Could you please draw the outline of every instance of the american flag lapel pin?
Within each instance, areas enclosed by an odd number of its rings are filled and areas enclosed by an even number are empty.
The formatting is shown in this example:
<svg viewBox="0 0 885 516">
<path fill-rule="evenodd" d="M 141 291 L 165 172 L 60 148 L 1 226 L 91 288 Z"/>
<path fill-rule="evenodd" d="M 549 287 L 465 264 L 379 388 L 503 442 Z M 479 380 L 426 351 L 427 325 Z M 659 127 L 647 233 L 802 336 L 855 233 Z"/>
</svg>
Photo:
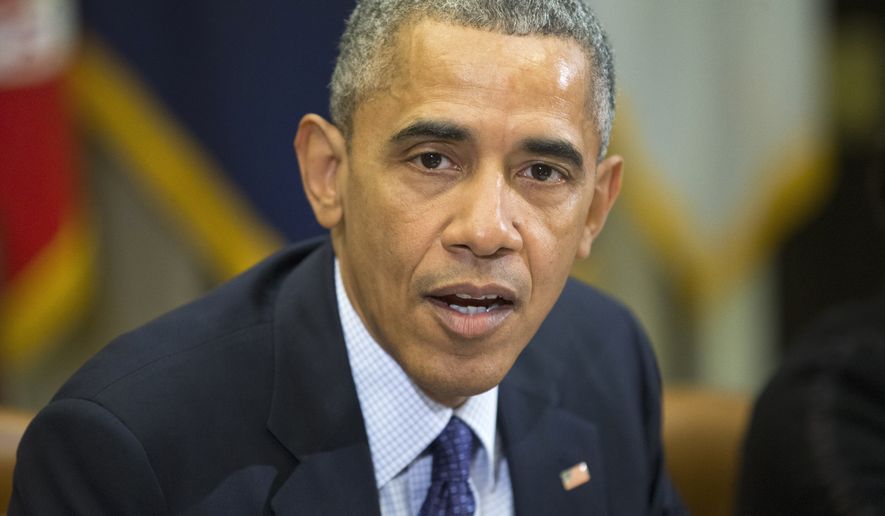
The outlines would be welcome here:
<svg viewBox="0 0 885 516">
<path fill-rule="evenodd" d="M 568 491 L 580 486 L 590 481 L 591 476 L 586 462 L 581 462 L 561 472 L 560 476 L 564 490 Z"/>
</svg>

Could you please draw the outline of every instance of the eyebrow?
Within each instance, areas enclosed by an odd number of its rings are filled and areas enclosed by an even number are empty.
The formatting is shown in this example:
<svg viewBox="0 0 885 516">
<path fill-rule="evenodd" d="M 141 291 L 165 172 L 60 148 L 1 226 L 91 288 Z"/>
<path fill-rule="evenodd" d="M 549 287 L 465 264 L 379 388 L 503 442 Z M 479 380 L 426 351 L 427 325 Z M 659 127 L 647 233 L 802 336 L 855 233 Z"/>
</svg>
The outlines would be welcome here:
<svg viewBox="0 0 885 516">
<path fill-rule="evenodd" d="M 438 140 L 457 141 L 465 141 L 471 139 L 472 135 L 470 131 L 462 126 L 451 122 L 431 120 L 418 120 L 399 131 L 389 140 L 391 144 L 399 143 L 406 140 L 417 138 L 430 138 Z"/>
<path fill-rule="evenodd" d="M 458 142 L 470 140 L 473 136 L 470 130 L 454 122 L 435 120 L 417 120 L 401 130 L 392 136 L 389 143 L 394 144 L 416 138 L 427 138 Z M 520 146 L 524 151 L 534 154 L 553 157 L 567 161 L 579 170 L 583 170 L 584 159 L 582 154 L 573 144 L 566 140 L 557 138 L 544 138 L 538 137 L 525 139 L 520 142 Z"/>
<path fill-rule="evenodd" d="M 566 140 L 553 138 L 529 138 L 522 141 L 520 146 L 523 150 L 533 154 L 536 154 L 558 158 L 567 161 L 578 169 L 583 170 L 584 159 L 580 151 L 572 144 Z"/>
</svg>

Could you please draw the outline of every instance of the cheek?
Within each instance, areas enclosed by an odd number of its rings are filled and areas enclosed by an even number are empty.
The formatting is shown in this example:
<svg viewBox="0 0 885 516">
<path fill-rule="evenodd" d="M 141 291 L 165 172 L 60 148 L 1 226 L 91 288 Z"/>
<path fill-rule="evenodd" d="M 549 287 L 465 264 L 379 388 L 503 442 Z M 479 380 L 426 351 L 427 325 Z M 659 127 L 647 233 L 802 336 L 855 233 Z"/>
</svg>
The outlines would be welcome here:
<svg viewBox="0 0 885 516">
<path fill-rule="evenodd" d="M 548 285 L 555 285 L 560 283 L 560 279 L 566 276 L 570 270 L 576 248 L 576 238 L 569 231 L 560 231 L 550 231 L 550 228 L 545 228 L 545 238 L 537 239 L 533 247 L 530 251 L 530 256 L 536 288 L 544 288 Z"/>
<path fill-rule="evenodd" d="M 577 251 L 586 218 L 585 210 L 581 202 L 574 202 L 535 215 L 524 232 L 535 288 L 545 292 L 551 287 L 550 291 L 558 292 L 558 287 L 564 282 L 570 271 Z"/>
<path fill-rule="evenodd" d="M 531 208 L 532 203 L 526 203 L 526 213 L 531 213 L 531 218 L 525 221 L 532 225 L 532 231 L 536 236 L 550 252 L 560 253 L 570 245 L 574 244 L 586 221 L 589 208 L 589 203 L 582 191 L 574 191 L 566 195 L 561 195 L 552 202 L 542 204 L 534 202 L 534 209 Z"/>
<path fill-rule="evenodd" d="M 376 181 L 372 176 L 368 181 L 354 180 L 348 194 L 350 198 L 345 214 L 347 230 L 352 233 L 351 238 L 360 242 L 359 248 L 367 251 L 365 258 L 377 264 L 377 272 L 396 281 L 407 276 L 416 266 L 434 238 L 434 214 L 439 212 L 416 198 L 395 181 Z"/>
</svg>

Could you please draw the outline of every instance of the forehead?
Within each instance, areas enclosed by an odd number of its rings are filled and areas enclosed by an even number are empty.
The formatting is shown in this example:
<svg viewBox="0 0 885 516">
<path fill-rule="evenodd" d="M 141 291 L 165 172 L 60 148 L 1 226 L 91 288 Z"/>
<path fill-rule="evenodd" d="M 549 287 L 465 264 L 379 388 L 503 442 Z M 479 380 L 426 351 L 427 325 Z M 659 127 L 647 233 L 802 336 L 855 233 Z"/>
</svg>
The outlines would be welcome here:
<svg viewBox="0 0 885 516">
<path fill-rule="evenodd" d="M 402 27 L 395 41 L 386 86 L 364 102 L 374 113 L 369 120 L 378 128 L 379 114 L 400 119 L 392 121 L 394 125 L 403 125 L 417 118 L 452 117 L 468 125 L 500 123 L 513 127 L 535 124 L 551 126 L 547 130 L 569 130 L 579 139 L 596 139 L 588 111 L 589 65 L 586 54 L 576 42 L 552 36 L 513 36 L 426 19 Z M 360 112 L 362 105 L 357 111 L 355 130 L 360 124 Z"/>
</svg>

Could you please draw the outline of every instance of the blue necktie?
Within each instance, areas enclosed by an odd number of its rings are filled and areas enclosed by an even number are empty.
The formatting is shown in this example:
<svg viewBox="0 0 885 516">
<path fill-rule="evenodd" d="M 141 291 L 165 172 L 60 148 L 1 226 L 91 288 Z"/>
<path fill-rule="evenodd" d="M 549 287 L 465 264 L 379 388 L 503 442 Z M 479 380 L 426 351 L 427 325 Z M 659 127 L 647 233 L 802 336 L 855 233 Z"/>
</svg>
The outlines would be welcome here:
<svg viewBox="0 0 885 516">
<path fill-rule="evenodd" d="M 469 472 L 474 446 L 474 435 L 468 426 L 459 418 L 453 416 L 447 425 L 430 447 L 432 454 L 432 463 L 431 484 L 418 516 L 473 515 L 477 506 L 468 483 Z"/>
</svg>

